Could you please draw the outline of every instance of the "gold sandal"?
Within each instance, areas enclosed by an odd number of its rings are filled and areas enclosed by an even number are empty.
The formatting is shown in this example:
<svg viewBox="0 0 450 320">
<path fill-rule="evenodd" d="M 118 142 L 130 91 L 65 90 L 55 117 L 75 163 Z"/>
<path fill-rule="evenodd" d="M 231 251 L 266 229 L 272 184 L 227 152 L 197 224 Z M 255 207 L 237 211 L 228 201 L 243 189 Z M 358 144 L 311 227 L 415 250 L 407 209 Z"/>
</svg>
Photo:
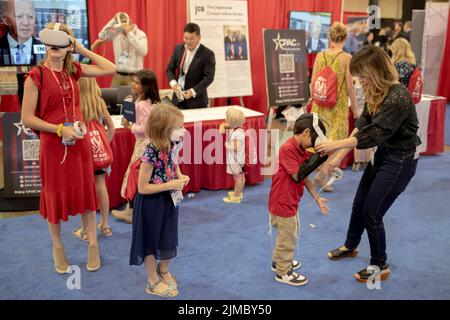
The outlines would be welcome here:
<svg viewBox="0 0 450 320">
<path fill-rule="evenodd" d="M 176 278 L 173 274 L 168 271 L 166 272 L 162 272 L 160 268 L 160 264 L 158 263 L 157 269 L 157 273 L 163 282 L 173 289 L 177 289 L 177 285 Z M 171 279 L 172 280 L 166 281 L 162 277 L 166 275 L 170 275 Z"/>
<path fill-rule="evenodd" d="M 72 233 L 74 237 L 78 238 L 84 241 L 88 241 L 88 236 L 87 234 L 81 226 L 77 228 L 72 232 Z"/>
<path fill-rule="evenodd" d="M 147 281 L 147 285 L 145 291 L 149 294 L 157 295 L 157 296 L 170 298 L 175 297 L 179 294 L 178 290 L 175 288 L 173 288 L 169 285 L 168 285 L 161 280 L 159 280 L 153 284 Z"/>
<path fill-rule="evenodd" d="M 64 274 L 70 272 L 69 262 L 68 264 L 67 258 L 64 251 L 64 248 L 57 248 L 53 247 L 53 251 L 54 267 L 56 272 L 60 274 Z"/>
<path fill-rule="evenodd" d="M 102 226 L 100 222 L 97 226 L 97 229 L 102 232 L 102 234 L 108 237 L 112 235 L 112 229 L 109 225 L 105 227 Z"/>
<path fill-rule="evenodd" d="M 89 244 L 88 247 L 88 252 L 87 263 L 86 267 L 88 271 L 92 272 L 97 270 L 100 269 L 101 265 L 101 261 L 98 244 L 94 245 Z"/>
</svg>

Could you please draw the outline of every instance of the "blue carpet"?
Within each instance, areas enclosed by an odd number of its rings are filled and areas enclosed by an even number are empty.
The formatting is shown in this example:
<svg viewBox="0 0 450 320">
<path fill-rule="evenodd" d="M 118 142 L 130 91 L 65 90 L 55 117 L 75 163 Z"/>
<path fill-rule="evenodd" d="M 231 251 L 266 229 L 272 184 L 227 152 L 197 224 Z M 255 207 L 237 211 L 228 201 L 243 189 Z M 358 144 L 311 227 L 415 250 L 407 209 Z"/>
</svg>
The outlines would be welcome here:
<svg viewBox="0 0 450 320">
<path fill-rule="evenodd" d="M 327 259 L 326 252 L 342 244 L 345 238 L 353 197 L 361 174 L 346 170 L 345 177 L 336 187 L 337 192 L 329 195 L 331 214 L 323 217 L 307 194 L 301 202 L 301 235 L 298 248 L 298 256 L 304 265 L 299 271 L 309 277 L 309 283 L 304 287 L 292 287 L 276 282 L 270 269 L 271 257 L 271 241 L 268 232 L 267 198 L 270 187 L 270 180 L 259 186 L 245 188 L 245 203 L 238 205 L 226 205 L 222 201 L 225 191 L 203 191 L 184 201 L 180 213 L 180 242 L 178 255 L 171 264 L 171 269 L 178 279 L 180 294 L 177 299 L 353 299 L 450 299 L 450 211 L 450 199 L 448 191 L 450 187 L 450 153 L 421 158 L 416 177 L 390 210 L 385 219 L 388 242 L 388 255 L 392 270 L 390 279 L 382 283 L 381 290 L 370 290 L 364 285 L 353 280 L 352 274 L 367 265 L 369 258 L 368 242 L 365 233 L 360 248 L 360 255 L 354 259 L 334 262 Z M 45 221 L 38 216 L 0 220 L 0 299 L 159 299 L 144 293 L 146 278 L 144 267 L 128 266 L 131 226 L 110 219 L 114 234 L 111 238 L 100 237 L 103 267 L 93 274 L 85 270 L 87 244 L 71 236 L 71 231 L 80 223 L 77 217 L 63 225 L 63 238 L 70 263 L 81 266 L 81 290 L 68 290 L 66 286 L 67 275 L 58 275 L 53 270 L 50 239 Z"/>
</svg>

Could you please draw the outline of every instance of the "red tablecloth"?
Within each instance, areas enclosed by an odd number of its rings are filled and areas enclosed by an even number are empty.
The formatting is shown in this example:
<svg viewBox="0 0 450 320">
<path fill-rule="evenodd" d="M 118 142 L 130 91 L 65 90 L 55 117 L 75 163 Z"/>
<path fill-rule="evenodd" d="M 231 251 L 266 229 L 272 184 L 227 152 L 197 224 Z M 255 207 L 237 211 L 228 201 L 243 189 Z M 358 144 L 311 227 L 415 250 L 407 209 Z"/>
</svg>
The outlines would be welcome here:
<svg viewBox="0 0 450 320">
<path fill-rule="evenodd" d="M 110 208 L 114 208 L 124 203 L 125 199 L 121 198 L 120 194 L 123 178 L 130 161 L 133 151 L 135 142 L 135 138 L 129 129 L 120 128 L 116 129 L 114 137 L 111 143 L 114 159 L 110 176 L 106 178 L 106 183 L 110 200 Z"/>
<path fill-rule="evenodd" d="M 445 140 L 444 142 L 445 132 L 446 106 L 446 98 L 439 97 L 439 98 L 431 101 L 429 114 L 428 127 L 428 135 L 427 148 L 423 155 L 431 155 L 444 152 Z"/>
<path fill-rule="evenodd" d="M 232 188 L 234 184 L 232 176 L 226 173 L 225 154 L 225 149 L 223 143 L 221 144 L 223 159 L 218 159 L 220 163 L 205 164 L 202 156 L 202 164 L 194 164 L 194 151 L 191 151 L 191 164 L 183 163 L 179 165 L 182 172 L 190 177 L 190 182 L 183 191 L 184 193 L 191 192 L 197 192 L 201 189 L 219 190 Z M 126 202 L 120 195 L 120 191 L 123 177 L 132 155 L 135 140 L 129 129 L 117 129 L 115 136 L 112 142 L 112 147 L 114 155 L 114 161 L 112 168 L 111 176 L 107 179 L 107 184 L 110 200 L 110 207 L 114 208 Z M 252 128 L 258 132 L 259 129 L 265 129 L 265 116 L 246 118 L 245 129 Z M 255 167 L 246 177 L 246 184 L 251 185 L 263 182 L 264 178 L 261 174 L 258 166 Z M 203 121 L 201 125 L 203 136 L 206 130 L 211 129 L 218 129 L 219 125 L 224 120 L 215 120 L 211 121 Z M 192 147 L 194 141 L 198 139 L 194 134 L 194 123 L 185 123 L 185 127 L 190 134 Z M 213 141 L 203 141 L 201 150 L 203 156 L 203 152 L 213 148 Z M 259 144 L 259 138 L 256 144 L 259 158 L 259 146 L 266 146 L 265 140 Z M 185 140 L 184 145 L 190 143 Z M 204 140 L 208 139 L 205 135 Z M 190 150 L 194 150 L 193 146 Z"/>
</svg>

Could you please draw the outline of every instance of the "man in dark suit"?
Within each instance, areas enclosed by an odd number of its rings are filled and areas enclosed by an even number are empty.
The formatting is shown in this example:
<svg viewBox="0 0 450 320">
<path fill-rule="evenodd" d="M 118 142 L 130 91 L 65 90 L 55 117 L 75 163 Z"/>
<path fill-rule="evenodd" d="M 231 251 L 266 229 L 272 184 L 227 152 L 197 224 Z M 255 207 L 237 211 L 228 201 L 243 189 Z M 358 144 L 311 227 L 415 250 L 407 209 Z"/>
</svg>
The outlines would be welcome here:
<svg viewBox="0 0 450 320">
<path fill-rule="evenodd" d="M 326 44 L 322 39 L 318 38 L 310 37 L 307 42 L 307 49 L 308 53 L 315 52 L 320 52 L 328 48 Z"/>
<path fill-rule="evenodd" d="M 201 36 L 199 25 L 192 23 L 188 23 L 184 29 L 184 44 L 180 44 L 176 46 L 166 70 L 166 74 L 171 86 L 175 91 L 173 98 L 173 103 L 181 109 L 203 108 L 208 106 L 207 87 L 214 81 L 215 67 L 215 53 L 200 43 Z"/>
<path fill-rule="evenodd" d="M 321 18 L 319 17 L 315 17 L 311 24 L 312 24 L 312 29 L 310 35 L 307 40 L 306 48 L 308 52 L 308 53 L 315 52 L 320 52 L 326 49 L 327 47 L 326 43 L 321 39 L 320 40 L 320 36 L 322 31 L 322 25 Z"/>
<path fill-rule="evenodd" d="M 45 52 L 45 48 L 42 48 L 42 43 L 34 37 L 36 17 L 34 6 L 32 1 L 28 0 L 9 0 L 7 14 L 5 21 L 8 26 L 8 32 L 0 38 L 0 66 L 17 65 L 36 65 L 44 56 Z M 40 53 L 42 50 L 43 54 Z"/>
</svg>

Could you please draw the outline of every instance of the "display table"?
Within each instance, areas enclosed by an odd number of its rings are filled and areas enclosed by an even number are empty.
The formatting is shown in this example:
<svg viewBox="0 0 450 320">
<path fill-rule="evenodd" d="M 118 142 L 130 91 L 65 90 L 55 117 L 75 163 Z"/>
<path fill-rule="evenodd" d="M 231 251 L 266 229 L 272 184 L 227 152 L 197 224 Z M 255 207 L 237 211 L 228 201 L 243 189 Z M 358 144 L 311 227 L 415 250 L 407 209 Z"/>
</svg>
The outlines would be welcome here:
<svg viewBox="0 0 450 320">
<path fill-rule="evenodd" d="M 217 190 L 230 189 L 235 185 L 232 176 L 226 173 L 226 167 L 224 141 L 224 136 L 217 134 L 216 130 L 208 129 L 218 129 L 220 124 L 224 121 L 227 107 L 215 107 L 199 109 L 182 110 L 185 117 L 185 127 L 187 132 L 183 140 L 183 149 L 180 155 L 182 159 L 180 166 L 182 173 L 190 177 L 190 182 L 182 192 L 197 192 L 201 189 Z M 120 124 L 121 116 L 112 116 L 116 129 L 116 133 L 111 144 L 114 155 L 111 176 L 106 179 L 107 186 L 110 198 L 110 207 L 114 208 L 126 202 L 120 195 L 122 180 L 132 155 L 135 139 L 130 130 L 123 128 Z M 265 118 L 264 114 L 246 108 L 234 106 L 243 111 L 246 118 L 244 129 L 252 128 L 256 130 L 265 129 Z M 246 184 L 251 185 L 263 182 L 264 178 L 259 170 L 260 166 L 256 165 L 246 176 Z M 259 159 L 259 146 L 267 146 L 266 142 L 257 138 L 256 145 Z M 212 163 L 208 160 L 207 154 L 212 154 L 216 161 Z M 212 149 L 219 150 L 217 155 Z"/>
<path fill-rule="evenodd" d="M 418 134 L 422 141 L 422 145 L 417 148 L 424 155 L 431 155 L 444 152 L 445 143 L 444 139 L 445 133 L 445 129 L 446 109 L 447 99 L 444 97 L 423 95 L 420 103 L 416 105 L 419 122 L 419 129 Z"/>
</svg>

